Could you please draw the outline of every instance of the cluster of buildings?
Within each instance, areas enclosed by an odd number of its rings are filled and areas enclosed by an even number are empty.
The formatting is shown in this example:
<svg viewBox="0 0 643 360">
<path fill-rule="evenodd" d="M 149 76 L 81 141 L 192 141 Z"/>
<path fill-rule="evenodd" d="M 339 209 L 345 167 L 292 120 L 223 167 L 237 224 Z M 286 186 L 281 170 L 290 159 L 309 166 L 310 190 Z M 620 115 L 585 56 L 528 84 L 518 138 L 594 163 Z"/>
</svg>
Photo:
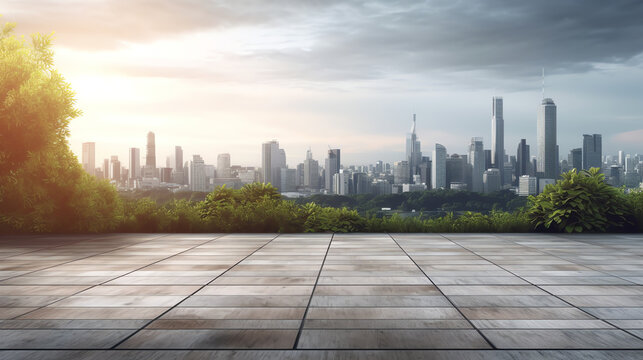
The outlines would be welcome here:
<svg viewBox="0 0 643 360">
<path fill-rule="evenodd" d="M 115 156 L 103 160 L 103 167 L 97 167 L 95 161 L 95 142 L 83 143 L 82 164 L 87 172 L 100 178 L 108 179 L 121 189 L 137 189 L 166 188 L 177 191 L 183 190 L 208 192 L 221 185 L 237 188 L 249 183 L 258 182 L 270 183 L 286 196 L 304 196 L 317 193 L 345 195 L 354 194 L 390 194 L 431 189 L 453 189 L 487 193 L 509 188 L 522 196 L 537 194 L 548 184 L 555 182 L 560 173 L 573 169 L 600 168 L 609 183 L 615 186 L 640 187 L 643 179 L 643 155 L 618 152 L 618 156 L 604 156 L 602 150 L 602 138 L 600 134 L 582 135 L 582 147 L 572 149 L 566 158 L 561 159 L 557 138 L 557 107 L 552 99 L 544 97 L 538 109 L 537 120 L 537 148 L 534 156 L 525 139 L 520 139 L 514 155 L 509 155 L 505 148 L 504 133 L 503 100 L 500 96 L 492 98 L 491 134 L 490 148 L 486 150 L 481 137 L 472 138 L 465 154 L 448 153 L 445 146 L 436 143 L 430 150 L 430 155 L 422 152 L 421 143 L 416 133 L 416 118 L 413 114 L 412 127 L 406 138 L 405 159 L 389 164 L 381 161 L 365 166 L 346 166 L 341 163 L 341 149 L 330 147 L 322 163 L 315 159 L 311 150 L 307 151 L 304 161 L 293 168 L 287 166 L 285 151 L 276 139 L 262 144 L 262 160 L 260 168 L 231 165 L 230 154 L 218 154 L 216 165 L 206 164 L 200 155 L 193 155 L 190 161 L 184 161 L 182 148 L 176 145 L 174 157 L 168 157 L 164 167 L 157 166 L 154 132 L 148 133 L 144 166 L 139 148 L 129 148 L 128 168 Z"/>
</svg>

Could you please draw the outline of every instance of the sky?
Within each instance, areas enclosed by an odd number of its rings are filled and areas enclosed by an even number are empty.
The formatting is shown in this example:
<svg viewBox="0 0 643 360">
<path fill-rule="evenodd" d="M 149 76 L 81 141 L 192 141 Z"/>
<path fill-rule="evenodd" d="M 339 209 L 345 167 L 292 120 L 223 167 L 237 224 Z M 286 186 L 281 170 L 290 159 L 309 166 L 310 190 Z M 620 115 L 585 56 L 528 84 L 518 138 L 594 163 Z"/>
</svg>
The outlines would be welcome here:
<svg viewBox="0 0 643 360">
<path fill-rule="evenodd" d="M 504 97 L 505 141 L 507 154 L 515 154 L 519 140 L 526 137 L 532 156 L 536 154 L 536 115 L 542 96 L 542 69 L 545 68 L 545 97 L 552 97 L 558 106 L 558 139 L 561 157 L 582 145 L 582 133 L 602 133 L 604 154 L 643 153 L 643 2 L 637 0 L 529 1 L 505 0 L 468 1 L 449 0 L 423 1 L 399 0 L 350 1 L 320 0 L 233 0 L 227 1 L 167 0 L 4 0 L 0 8 L 3 22 L 17 22 L 17 34 L 54 33 L 55 66 L 72 85 L 83 115 L 70 123 L 70 146 L 79 155 L 82 142 L 96 142 L 96 166 L 113 154 L 125 161 L 129 147 L 139 147 L 144 160 L 147 131 L 156 133 L 157 164 L 163 164 L 176 145 L 183 146 L 185 161 L 195 153 L 214 165 L 218 153 L 230 153 L 233 165 L 260 166 L 261 143 L 276 138 L 285 150 L 290 167 L 304 160 L 308 147 L 322 164 L 329 147 L 342 149 L 342 164 L 365 164 L 403 160 L 405 134 L 410 130 L 413 113 L 417 114 L 417 132 L 424 153 L 429 155 L 436 142 L 445 145 L 448 153 L 465 153 L 471 137 L 482 137 L 488 150 L 491 136 L 491 100 L 494 95 Z"/>
</svg>

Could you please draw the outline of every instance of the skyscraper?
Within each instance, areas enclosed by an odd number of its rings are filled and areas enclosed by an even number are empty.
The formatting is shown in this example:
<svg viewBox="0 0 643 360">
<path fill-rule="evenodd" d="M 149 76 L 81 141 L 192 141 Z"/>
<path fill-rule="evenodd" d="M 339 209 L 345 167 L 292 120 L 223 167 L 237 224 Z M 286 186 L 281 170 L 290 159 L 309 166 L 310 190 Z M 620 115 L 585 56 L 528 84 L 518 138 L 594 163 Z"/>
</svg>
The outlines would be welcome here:
<svg viewBox="0 0 643 360">
<path fill-rule="evenodd" d="M 422 158 L 421 148 L 420 141 L 417 140 L 416 129 L 416 116 L 414 113 L 413 118 L 413 123 L 411 128 L 411 132 L 407 135 L 406 142 L 406 161 L 408 161 L 409 167 L 409 178 L 412 178 L 412 174 L 413 175 L 419 174 L 419 166 L 421 162 Z"/>
<path fill-rule="evenodd" d="M 183 151 L 181 146 L 175 146 L 175 157 L 174 159 L 175 171 L 183 171 Z"/>
<path fill-rule="evenodd" d="M 485 170 L 485 164 L 483 142 L 482 138 L 472 138 L 471 143 L 469 147 L 469 154 L 468 161 L 471 168 L 471 191 L 476 192 L 483 192 L 483 174 Z"/>
<path fill-rule="evenodd" d="M 491 153 L 492 167 L 499 169 L 500 173 L 501 183 L 504 176 L 504 130 L 503 107 L 503 97 L 493 97 L 492 102 L 492 136 Z"/>
<path fill-rule="evenodd" d="M 337 193 L 337 192 L 333 187 L 334 182 L 333 180 L 334 174 L 340 173 L 339 172 L 341 164 L 340 154 L 340 149 L 328 149 L 328 157 L 325 163 L 325 188 L 328 192 Z"/>
<path fill-rule="evenodd" d="M 225 153 L 223 154 L 219 154 L 217 157 L 217 167 L 216 172 L 217 178 L 228 178 L 232 177 L 231 170 L 230 154 L 229 153 Z"/>
<path fill-rule="evenodd" d="M 582 164 L 582 169 L 588 170 L 593 167 L 602 168 L 602 137 L 600 134 L 596 134 L 590 135 L 584 134 L 583 137 Z"/>
<path fill-rule="evenodd" d="M 147 135 L 146 159 L 145 169 L 144 173 L 144 177 L 149 177 L 151 178 L 156 177 L 156 164 L 155 141 L 155 137 L 154 133 L 150 131 Z"/>
<path fill-rule="evenodd" d="M 531 168 L 530 159 L 530 146 L 526 144 L 526 139 L 521 139 L 517 149 L 516 164 L 515 172 L 516 182 L 520 181 L 521 176 L 526 175 L 530 175 L 530 166 Z"/>
<path fill-rule="evenodd" d="M 399 161 L 394 163 L 393 173 L 394 177 L 394 184 L 402 184 L 409 183 L 410 179 L 409 175 L 410 173 L 410 167 L 408 161 Z"/>
<path fill-rule="evenodd" d="M 570 151 L 570 155 L 568 157 L 568 164 L 570 167 L 579 171 L 583 168 L 583 164 L 582 160 L 583 156 L 583 149 L 581 148 L 575 148 Z"/>
<path fill-rule="evenodd" d="M 277 140 L 273 140 L 262 144 L 262 175 L 264 183 L 269 183 L 278 188 L 281 184 L 280 177 L 281 173 L 280 169 L 286 167 L 285 151 L 279 148 L 279 144 Z"/>
<path fill-rule="evenodd" d="M 433 152 L 432 171 L 432 188 L 435 189 L 446 188 L 446 148 L 440 144 L 436 144 Z"/>
<path fill-rule="evenodd" d="M 207 190 L 206 174 L 204 161 L 200 155 L 193 155 L 193 159 L 190 163 L 190 176 L 189 187 L 191 191 L 206 192 Z"/>
<path fill-rule="evenodd" d="M 311 149 L 307 150 L 306 158 L 304 162 L 304 186 L 311 189 L 319 189 L 320 185 L 319 166 L 318 161 L 313 159 Z"/>
<path fill-rule="evenodd" d="M 140 148 L 129 148 L 129 154 L 128 158 L 129 162 L 129 179 L 132 180 L 140 179 L 141 177 L 140 153 Z"/>
<path fill-rule="evenodd" d="M 556 117 L 557 108 L 554 102 L 550 97 L 543 99 L 538 111 L 537 130 L 538 152 L 538 157 L 537 161 L 538 171 L 544 178 L 551 179 L 556 179 L 558 176 L 557 139 L 557 115 Z"/>
<path fill-rule="evenodd" d="M 88 174 L 93 175 L 95 174 L 95 142 L 86 142 L 82 144 L 82 164 L 83 168 Z"/>
</svg>

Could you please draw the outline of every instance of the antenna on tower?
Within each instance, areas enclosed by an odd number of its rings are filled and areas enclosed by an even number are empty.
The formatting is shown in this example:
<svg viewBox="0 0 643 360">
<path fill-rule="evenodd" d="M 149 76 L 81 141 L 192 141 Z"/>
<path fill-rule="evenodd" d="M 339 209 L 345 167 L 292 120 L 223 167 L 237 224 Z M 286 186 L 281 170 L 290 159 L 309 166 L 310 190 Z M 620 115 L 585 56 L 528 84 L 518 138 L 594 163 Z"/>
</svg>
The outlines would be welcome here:
<svg viewBox="0 0 643 360">
<path fill-rule="evenodd" d="M 543 66 L 542 71 L 542 91 L 541 89 L 542 95 L 543 100 L 545 97 L 545 69 Z"/>
</svg>

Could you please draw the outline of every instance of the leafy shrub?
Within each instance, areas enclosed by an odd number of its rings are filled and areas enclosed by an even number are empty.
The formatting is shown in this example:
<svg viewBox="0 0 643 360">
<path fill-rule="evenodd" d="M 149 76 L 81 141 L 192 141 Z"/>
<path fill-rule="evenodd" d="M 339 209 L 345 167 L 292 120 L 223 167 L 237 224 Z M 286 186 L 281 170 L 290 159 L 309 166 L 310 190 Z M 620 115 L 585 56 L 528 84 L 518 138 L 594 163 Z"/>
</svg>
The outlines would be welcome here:
<svg viewBox="0 0 643 360">
<path fill-rule="evenodd" d="M 606 184 L 604 180 L 604 175 L 600 173 L 598 168 L 593 168 L 588 171 L 583 170 L 577 173 L 575 169 L 561 175 L 562 179 L 553 184 L 546 187 L 542 193 L 537 196 L 530 196 L 531 207 L 528 212 L 530 219 L 537 230 L 575 232 L 604 232 L 625 230 L 631 223 L 631 210 L 622 190 Z"/>
<path fill-rule="evenodd" d="M 628 201 L 633 214 L 634 219 L 636 224 L 636 230 L 639 232 L 643 232 L 643 190 L 638 190 L 630 192 L 627 196 Z"/>
</svg>

